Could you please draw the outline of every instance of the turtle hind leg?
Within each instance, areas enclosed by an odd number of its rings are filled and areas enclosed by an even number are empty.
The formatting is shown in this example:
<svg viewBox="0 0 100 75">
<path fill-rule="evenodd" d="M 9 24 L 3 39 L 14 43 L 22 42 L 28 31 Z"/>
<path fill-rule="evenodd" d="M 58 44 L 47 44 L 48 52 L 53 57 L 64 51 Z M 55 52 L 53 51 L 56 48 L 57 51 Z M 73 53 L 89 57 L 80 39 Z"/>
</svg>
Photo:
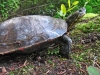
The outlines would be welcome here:
<svg viewBox="0 0 100 75">
<path fill-rule="evenodd" d="M 69 53 L 71 49 L 72 40 L 66 35 L 63 35 L 62 38 L 61 42 L 62 41 L 60 44 L 61 44 L 60 47 L 60 52 L 59 50 L 60 55 L 65 56 L 63 57 L 69 58 Z"/>
</svg>

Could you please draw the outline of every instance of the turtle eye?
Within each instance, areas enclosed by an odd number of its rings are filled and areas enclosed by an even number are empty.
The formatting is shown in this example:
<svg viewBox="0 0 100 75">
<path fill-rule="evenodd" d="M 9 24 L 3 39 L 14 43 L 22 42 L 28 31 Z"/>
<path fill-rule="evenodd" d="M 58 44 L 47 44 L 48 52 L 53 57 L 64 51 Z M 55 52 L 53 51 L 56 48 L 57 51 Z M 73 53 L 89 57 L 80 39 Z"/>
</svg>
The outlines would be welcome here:
<svg viewBox="0 0 100 75">
<path fill-rule="evenodd" d="M 82 10 L 79 10 L 79 12 L 82 12 Z"/>
</svg>

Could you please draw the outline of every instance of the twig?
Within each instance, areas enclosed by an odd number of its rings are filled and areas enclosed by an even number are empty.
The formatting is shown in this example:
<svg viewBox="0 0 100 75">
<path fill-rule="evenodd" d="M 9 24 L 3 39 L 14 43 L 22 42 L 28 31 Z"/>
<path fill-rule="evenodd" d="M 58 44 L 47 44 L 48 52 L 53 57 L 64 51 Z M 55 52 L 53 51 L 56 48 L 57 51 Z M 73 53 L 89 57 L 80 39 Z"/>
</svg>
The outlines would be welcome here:
<svg viewBox="0 0 100 75">
<path fill-rule="evenodd" d="M 100 70 L 100 67 L 98 63 L 96 61 L 95 63 L 98 67 Z"/>
<path fill-rule="evenodd" d="M 86 72 L 82 69 L 80 67 L 80 71 L 84 72 L 86 75 Z"/>
</svg>

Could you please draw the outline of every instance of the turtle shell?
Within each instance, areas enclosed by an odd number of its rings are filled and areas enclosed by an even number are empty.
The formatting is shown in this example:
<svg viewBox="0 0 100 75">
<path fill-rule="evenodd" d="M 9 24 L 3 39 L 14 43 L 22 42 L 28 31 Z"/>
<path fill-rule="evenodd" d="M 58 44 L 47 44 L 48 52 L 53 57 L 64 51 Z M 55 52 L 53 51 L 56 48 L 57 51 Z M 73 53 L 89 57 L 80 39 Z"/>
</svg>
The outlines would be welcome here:
<svg viewBox="0 0 100 75">
<path fill-rule="evenodd" d="M 67 33 L 67 22 L 66 24 L 65 20 L 54 18 L 53 18 L 49 16 L 33 15 L 30 15 L 26 16 L 18 17 L 7 20 L 0 24 L 0 54 L 5 54 L 18 51 L 24 52 L 28 53 L 33 52 L 40 48 L 41 49 L 43 47 L 47 46 L 48 43 L 63 35 L 66 31 Z"/>
</svg>

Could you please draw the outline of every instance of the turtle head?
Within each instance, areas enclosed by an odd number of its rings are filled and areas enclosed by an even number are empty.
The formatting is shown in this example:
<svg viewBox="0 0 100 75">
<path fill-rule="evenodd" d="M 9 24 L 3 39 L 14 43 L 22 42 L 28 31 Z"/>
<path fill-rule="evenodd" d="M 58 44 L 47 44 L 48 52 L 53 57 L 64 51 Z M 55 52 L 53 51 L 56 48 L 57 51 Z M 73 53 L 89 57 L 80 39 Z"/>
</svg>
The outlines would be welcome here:
<svg viewBox="0 0 100 75">
<path fill-rule="evenodd" d="M 81 17 L 85 15 L 86 11 L 85 7 L 83 7 L 81 8 L 74 13 L 67 17 L 66 21 L 68 25 L 68 30 L 70 30 L 74 25 Z"/>
</svg>

